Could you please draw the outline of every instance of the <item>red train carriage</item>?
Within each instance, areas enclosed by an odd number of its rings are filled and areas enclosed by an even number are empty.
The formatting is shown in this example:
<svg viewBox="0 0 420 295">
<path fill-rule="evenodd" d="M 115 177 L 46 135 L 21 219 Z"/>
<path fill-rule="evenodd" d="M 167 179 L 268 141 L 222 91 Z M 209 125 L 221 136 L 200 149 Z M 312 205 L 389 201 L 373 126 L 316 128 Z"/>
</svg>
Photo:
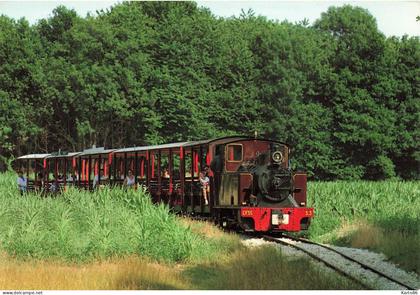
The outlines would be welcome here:
<svg viewBox="0 0 420 295">
<path fill-rule="evenodd" d="M 32 154 L 23 156 L 18 158 L 18 165 L 17 169 L 23 171 L 28 181 L 28 191 L 58 192 L 63 190 L 66 186 L 75 184 L 74 183 L 72 175 L 74 175 L 74 157 L 80 153 L 76 152 L 71 153 L 59 151 L 49 154 Z"/>
<path fill-rule="evenodd" d="M 94 147 L 90 149 L 86 149 L 82 152 L 76 155 L 73 160 L 75 169 L 75 173 L 74 177 L 78 187 L 90 190 L 92 190 L 103 185 L 111 183 L 111 156 L 115 149 L 106 149 L 103 147 Z"/>
<path fill-rule="evenodd" d="M 17 158 L 17 164 L 16 169 L 22 171 L 25 176 L 26 174 L 27 182 L 27 191 L 40 191 L 44 186 L 44 174 L 46 165 L 46 158 L 51 154 L 44 153 L 42 154 L 30 154 L 22 156 Z"/>
<path fill-rule="evenodd" d="M 36 159 L 50 159 L 57 177 L 59 168 L 65 165 L 64 169 L 68 174 L 68 164 L 72 167 L 74 183 L 86 189 L 94 189 L 104 184 L 121 185 L 131 169 L 136 184 L 146 186 L 151 194 L 154 202 L 164 202 L 177 212 L 211 217 L 222 226 L 240 228 L 246 231 L 266 232 L 287 231 L 299 231 L 307 228 L 313 215 L 313 208 L 306 208 L 306 174 L 296 173 L 289 168 L 289 148 L 285 143 L 269 140 L 235 136 L 210 140 L 183 142 L 150 146 L 115 149 L 94 148 L 69 156 L 62 165 L 56 164 L 60 157 L 52 156 Z M 209 179 L 208 203 L 203 196 L 204 192 L 200 180 L 200 172 L 206 173 Z"/>
<path fill-rule="evenodd" d="M 72 186 L 76 185 L 75 168 L 76 170 L 75 157 L 81 153 L 77 152 L 66 152 L 58 151 L 60 152 L 55 152 L 47 156 L 45 159 L 44 172 L 43 170 L 44 175 L 45 189 L 51 192 L 59 192 L 66 189 L 68 186 Z"/>
</svg>

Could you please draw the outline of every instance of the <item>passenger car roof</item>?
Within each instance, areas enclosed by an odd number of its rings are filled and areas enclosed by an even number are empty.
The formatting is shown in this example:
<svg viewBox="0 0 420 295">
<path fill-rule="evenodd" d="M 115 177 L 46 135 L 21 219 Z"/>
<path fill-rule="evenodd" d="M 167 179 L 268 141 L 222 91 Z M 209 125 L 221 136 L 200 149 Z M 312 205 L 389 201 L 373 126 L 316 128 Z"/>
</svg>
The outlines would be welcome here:
<svg viewBox="0 0 420 295">
<path fill-rule="evenodd" d="M 46 154 L 30 154 L 19 157 L 16 159 L 43 159 L 49 156 L 51 154 L 44 153 Z"/>
</svg>

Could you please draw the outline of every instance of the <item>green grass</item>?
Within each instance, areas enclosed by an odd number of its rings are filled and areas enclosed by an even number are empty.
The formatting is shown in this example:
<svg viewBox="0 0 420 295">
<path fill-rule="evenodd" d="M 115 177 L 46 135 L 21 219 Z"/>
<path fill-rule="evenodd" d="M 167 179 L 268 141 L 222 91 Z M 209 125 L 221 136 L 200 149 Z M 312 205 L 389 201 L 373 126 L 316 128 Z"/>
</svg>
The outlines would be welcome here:
<svg viewBox="0 0 420 295">
<path fill-rule="evenodd" d="M 144 190 L 104 189 L 93 193 L 72 189 L 58 196 L 42 196 L 30 193 L 20 197 L 15 186 L 15 177 L 12 173 L 0 176 L 0 247 L 10 255 L 22 258 L 28 257 L 44 259 L 51 258 L 79 262 L 94 259 L 135 254 L 169 262 L 190 261 L 200 260 L 202 257 L 211 258 L 234 249 L 239 242 L 222 237 L 214 239 L 207 239 L 202 235 L 193 232 L 189 227 L 179 222 L 176 216 L 170 213 L 167 207 L 163 205 L 153 205 L 148 194 Z"/>
<path fill-rule="evenodd" d="M 220 290 L 329 290 L 349 290 L 364 289 L 360 285 L 343 277 L 332 271 L 321 269 L 306 258 L 285 257 L 278 247 L 265 246 L 251 249 L 248 248 L 237 252 L 225 261 L 210 262 L 196 265 L 190 267 L 183 272 L 183 276 L 187 277 L 197 289 Z"/>
<path fill-rule="evenodd" d="M 392 181 L 376 182 L 360 181 L 350 182 L 341 181 L 337 182 L 310 182 L 308 186 L 308 204 L 315 207 L 315 217 L 308 232 L 309 237 L 318 241 L 331 242 L 340 245 L 356 246 L 371 249 L 383 253 L 391 260 L 407 270 L 419 273 L 420 265 L 420 182 L 408 182 Z"/>
<path fill-rule="evenodd" d="M 20 195 L 16 187 L 14 173 L 0 174 L 0 252 L 6 252 L 8 257 L 27 260 L 38 259 L 66 264 L 125 259 L 132 256 L 150 258 L 169 271 L 173 263 L 181 263 L 185 269 L 180 272 L 174 267 L 174 277 L 184 278 L 186 286 L 198 289 L 356 289 L 361 288 L 334 273 L 322 273 L 307 259 L 292 259 L 282 256 L 281 252 L 271 247 L 259 249 L 246 249 L 235 235 L 224 233 L 205 222 L 195 222 L 175 216 L 165 206 L 152 204 L 149 195 L 143 190 L 103 189 L 94 193 L 72 189 L 55 197 L 32 194 Z M 371 249 L 383 253 L 406 269 L 418 272 L 419 266 L 420 241 L 418 212 L 420 212 L 419 184 L 415 182 L 318 182 L 309 184 L 309 204 L 315 207 L 316 216 L 307 234 L 314 240 Z M 132 286 L 137 286 L 133 280 Z"/>
</svg>

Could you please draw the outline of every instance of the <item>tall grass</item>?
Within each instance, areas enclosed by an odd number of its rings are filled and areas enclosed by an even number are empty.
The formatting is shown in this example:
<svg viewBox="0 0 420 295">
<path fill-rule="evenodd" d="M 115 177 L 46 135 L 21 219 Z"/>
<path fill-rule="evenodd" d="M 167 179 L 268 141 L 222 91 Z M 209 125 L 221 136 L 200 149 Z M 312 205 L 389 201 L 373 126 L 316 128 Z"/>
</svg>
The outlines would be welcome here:
<svg viewBox="0 0 420 295">
<path fill-rule="evenodd" d="M 0 247 L 10 254 L 18 257 L 51 258 L 78 262 L 98 258 L 125 256 L 132 254 L 150 257 L 157 260 L 175 262 L 200 259 L 202 257 L 213 257 L 235 247 L 227 243 L 223 243 L 216 239 L 207 239 L 202 235 L 195 233 L 187 226 L 179 222 L 175 216 L 163 205 L 153 205 L 147 192 L 141 189 L 136 191 L 117 188 L 110 189 L 106 188 L 92 193 L 75 189 L 70 189 L 66 192 L 56 197 L 39 195 L 30 193 L 20 197 L 15 186 L 15 177 L 10 174 L 0 176 Z"/>
<path fill-rule="evenodd" d="M 322 273 L 307 259 L 288 259 L 272 246 L 259 249 L 246 249 L 235 235 L 225 233 L 206 222 L 197 222 L 175 216 L 163 205 L 154 205 L 145 190 L 103 189 L 94 193 L 72 189 L 57 196 L 45 196 L 29 193 L 23 196 L 18 193 L 15 182 L 16 176 L 12 174 L 2 174 L 0 181 L 0 288 L 55 289 L 353 289 L 361 288 L 334 273 Z M 318 212 L 319 219 L 315 221 L 315 233 L 324 233 L 319 222 L 329 220 Z"/>
<path fill-rule="evenodd" d="M 316 210 L 316 217 L 311 225 L 310 234 L 313 237 L 324 235 L 339 227 L 342 222 L 352 220 L 363 218 L 388 228 L 412 234 L 420 233 L 420 221 L 419 217 L 420 207 L 420 182 L 400 182 L 396 181 L 376 182 L 359 181 L 355 182 L 346 182 L 338 181 L 336 182 L 310 182 L 308 188 L 308 202 L 309 206 L 314 206 Z"/>
<path fill-rule="evenodd" d="M 42 290 L 131 290 L 158 289 L 187 289 L 189 286 L 181 275 L 179 269 L 167 264 L 154 262 L 142 257 L 134 256 L 120 258 L 115 258 L 81 264 L 72 264 L 62 263 L 55 261 L 25 261 L 9 258 L 11 257 L 0 257 L 0 289 L 5 290 L 31 290 L 35 289 Z"/>
<path fill-rule="evenodd" d="M 224 261 L 211 262 L 199 264 L 186 269 L 183 274 L 190 279 L 192 284 L 196 286 L 200 289 L 223 290 L 334 290 L 341 289 L 339 290 L 359 289 L 364 288 L 359 285 L 347 279 L 332 271 L 321 269 L 306 258 L 289 258 L 283 255 L 278 247 L 266 246 L 236 252 Z"/>
<path fill-rule="evenodd" d="M 58 290 L 109 289 L 113 290 L 125 289 L 134 290 L 155 289 L 159 290 L 166 289 L 250 289 L 254 290 L 297 289 L 360 289 L 360 286 L 335 273 L 319 269 L 307 259 L 300 258 L 291 260 L 281 254 L 278 248 L 272 247 L 265 247 L 254 249 L 245 249 L 238 251 L 222 260 L 216 260 L 193 264 L 183 265 L 174 265 L 163 263 L 157 263 L 141 257 L 135 256 L 91 262 L 79 265 L 59 263 L 55 261 L 39 261 L 35 263 L 28 261 L 22 261 L 0 256 L 0 289 L 39 289 Z"/>
<path fill-rule="evenodd" d="M 308 188 L 308 205 L 315 207 L 315 216 L 308 233 L 311 238 L 321 241 L 333 242 L 340 245 L 347 245 L 367 248 L 382 252 L 392 260 L 408 270 L 420 272 L 420 182 L 416 181 L 408 182 L 391 181 L 377 182 L 360 181 L 350 182 L 341 181 L 337 182 L 310 182 Z"/>
</svg>

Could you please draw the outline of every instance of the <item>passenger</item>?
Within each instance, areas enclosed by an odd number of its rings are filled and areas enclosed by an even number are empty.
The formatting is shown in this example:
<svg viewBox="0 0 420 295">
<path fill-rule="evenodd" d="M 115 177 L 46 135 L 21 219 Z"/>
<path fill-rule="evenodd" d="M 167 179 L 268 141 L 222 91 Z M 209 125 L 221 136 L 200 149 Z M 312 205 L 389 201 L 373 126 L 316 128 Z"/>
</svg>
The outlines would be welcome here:
<svg viewBox="0 0 420 295">
<path fill-rule="evenodd" d="M 210 192 L 210 177 L 214 175 L 212 173 L 209 166 L 207 164 L 206 166 L 205 164 L 204 169 L 205 176 L 209 178 L 209 185 L 207 187 L 207 194 L 211 193 Z"/>
<path fill-rule="evenodd" d="M 38 191 L 43 191 L 44 187 L 44 180 L 43 173 L 41 172 L 39 172 L 37 176 L 37 179 L 35 181 L 35 189 Z"/>
<path fill-rule="evenodd" d="M 93 189 L 95 189 L 99 181 L 99 179 L 98 174 L 94 176 L 93 185 Z"/>
<path fill-rule="evenodd" d="M 100 186 L 103 187 L 104 180 L 105 182 L 108 178 L 103 175 L 103 170 L 100 170 L 99 175 L 100 175 L 100 179 L 99 178 L 98 175 L 95 175 L 93 183 L 93 187 L 94 189 L 98 186 L 99 182 L 99 180 L 100 180 L 101 184 Z"/>
<path fill-rule="evenodd" d="M 200 182 L 203 195 L 205 201 L 205 205 L 208 205 L 208 200 L 207 195 L 209 184 L 209 178 L 206 176 L 204 171 L 202 172 L 200 172 Z"/>
<path fill-rule="evenodd" d="M 72 174 L 69 173 L 66 180 L 67 183 L 71 183 L 75 182 L 76 178 L 76 176 L 73 172 Z"/>
<path fill-rule="evenodd" d="M 22 195 L 27 192 L 27 178 L 25 178 L 22 171 L 20 170 L 18 173 L 18 177 L 17 181 L 18 187 L 19 190 L 21 195 Z"/>
<path fill-rule="evenodd" d="M 133 172 L 130 168 L 128 171 L 128 174 L 124 181 L 124 186 L 129 187 L 135 187 L 135 178 L 133 174 Z"/>
<path fill-rule="evenodd" d="M 162 173 L 162 177 L 165 178 L 170 178 L 170 176 L 169 172 L 167 168 L 165 168 Z"/>
<path fill-rule="evenodd" d="M 71 185 L 76 185 L 76 183 L 77 183 L 79 179 L 79 175 L 77 171 L 73 171 L 71 175 L 69 177 L 67 181 L 67 182 L 73 184 Z"/>
<path fill-rule="evenodd" d="M 207 165 L 205 165 L 204 168 L 205 176 L 210 177 L 211 176 L 210 173 L 210 167 Z"/>
<path fill-rule="evenodd" d="M 59 183 L 59 176 L 58 178 L 55 174 L 54 177 L 50 185 L 50 189 L 49 187 L 50 192 L 54 193 L 58 192 L 59 186 L 58 181 Z"/>
</svg>

